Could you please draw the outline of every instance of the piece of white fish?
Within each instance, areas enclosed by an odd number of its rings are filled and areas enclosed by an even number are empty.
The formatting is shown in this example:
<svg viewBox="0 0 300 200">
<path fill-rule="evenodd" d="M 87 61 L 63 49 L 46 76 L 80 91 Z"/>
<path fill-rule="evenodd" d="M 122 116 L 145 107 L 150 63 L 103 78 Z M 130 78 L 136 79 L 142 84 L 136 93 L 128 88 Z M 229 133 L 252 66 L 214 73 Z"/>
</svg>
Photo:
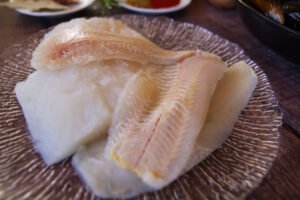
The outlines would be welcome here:
<svg viewBox="0 0 300 200">
<path fill-rule="evenodd" d="M 80 144 L 85 144 L 101 136 L 106 134 L 106 130 L 110 124 L 111 114 L 116 104 L 118 97 L 127 81 L 141 65 L 136 63 L 144 63 L 143 59 L 150 60 L 157 55 L 162 61 L 170 59 L 174 61 L 190 54 L 189 53 L 168 51 L 160 48 L 137 32 L 131 29 L 118 20 L 103 18 L 82 19 L 82 18 L 58 25 L 48 33 L 44 37 L 33 53 L 31 64 L 33 68 L 38 69 L 25 81 L 17 84 L 16 89 L 17 98 L 21 105 L 34 143 L 46 163 L 52 164 L 61 160 L 73 153 Z"/>
<path fill-rule="evenodd" d="M 33 57 L 31 61 L 31 66 L 36 69 L 58 69 L 76 66 L 84 66 L 88 64 L 114 59 L 122 59 L 143 64 L 173 64 L 195 53 L 193 50 L 185 51 L 174 51 L 162 49 L 152 42 L 128 27 L 118 20 L 102 18 L 93 18 L 91 19 L 79 19 L 62 24 L 58 26 L 52 31 L 47 34 L 38 46 L 33 53 Z"/>
<path fill-rule="evenodd" d="M 75 169 L 81 178 L 92 191 L 96 195 L 103 198 L 130 198 L 142 193 L 147 192 L 153 191 L 154 189 L 145 184 L 136 174 L 125 169 L 123 169 L 116 165 L 113 161 L 109 160 L 104 157 L 104 149 L 108 139 L 105 138 L 87 147 L 81 147 L 73 157 L 72 164 Z"/>
<path fill-rule="evenodd" d="M 247 105 L 257 84 L 257 77 L 252 68 L 243 61 L 236 63 L 230 67 L 219 82 L 211 101 L 209 110 L 205 124 L 197 139 L 193 154 L 192 155 L 185 170 L 189 170 L 208 156 L 213 151 L 221 146 L 231 133 L 235 123 L 238 119 L 241 112 Z"/>
<path fill-rule="evenodd" d="M 179 176 L 192 152 L 195 141 L 205 121 L 211 97 L 218 82 L 222 78 L 223 74 L 227 67 L 218 57 L 200 51 L 197 55 L 187 58 L 176 65 L 158 67 L 158 66 L 143 68 L 129 80 L 123 92 L 118 101 L 117 106 L 114 112 L 112 124 L 109 131 L 109 138 L 106 150 L 107 158 L 114 160 L 120 166 L 124 168 L 137 173 L 145 183 L 155 188 L 161 188 L 168 184 Z"/>
<path fill-rule="evenodd" d="M 135 72 L 138 68 L 123 61 L 114 61 L 100 67 L 96 66 L 91 66 L 84 68 L 76 67 L 53 71 L 49 70 L 39 70 L 30 75 L 26 81 L 17 84 L 15 90 L 18 100 L 21 105 L 34 144 L 44 161 L 49 165 L 58 162 L 74 153 L 79 145 L 86 144 L 99 138 L 106 134 L 111 122 L 111 116 L 119 95 L 127 81 Z"/>
<path fill-rule="evenodd" d="M 235 64 L 227 70 L 222 79 L 220 80 L 212 97 L 206 121 L 204 126 L 197 139 L 192 155 L 184 169 L 183 173 L 189 170 L 208 156 L 212 152 L 221 146 L 230 134 L 238 117 L 247 104 L 257 83 L 257 78 L 252 68 L 242 61 Z M 115 165 L 113 161 L 106 159 L 103 154 L 103 150 L 107 140 L 104 139 L 90 146 L 81 148 L 74 156 L 72 162 L 75 169 L 79 174 L 81 178 L 97 196 L 104 198 L 129 198 L 154 189 L 146 184 L 134 173 Z"/>
<path fill-rule="evenodd" d="M 244 63 L 238 63 L 230 68 L 220 82 L 216 85 L 225 70 L 225 64 L 215 56 L 204 52 L 186 51 L 171 51 L 162 49 L 118 20 L 99 18 L 77 19 L 57 26 L 47 34 L 34 52 L 31 64 L 37 70 L 24 81 L 17 84 L 15 91 L 23 110 L 34 145 L 48 166 L 69 156 L 83 145 L 73 158 L 73 165 L 82 178 L 96 195 L 107 198 L 112 197 L 128 198 L 142 193 L 162 188 L 201 161 L 224 142 L 229 135 L 241 111 L 246 105 L 257 82 L 256 74 Z M 111 123 L 112 113 L 115 110 L 108 143 L 104 152 L 107 130 Z M 143 68 L 135 75 L 138 68 Z M 124 92 L 119 100 L 119 94 Z M 90 146 L 94 141 L 99 141 Z"/>
</svg>

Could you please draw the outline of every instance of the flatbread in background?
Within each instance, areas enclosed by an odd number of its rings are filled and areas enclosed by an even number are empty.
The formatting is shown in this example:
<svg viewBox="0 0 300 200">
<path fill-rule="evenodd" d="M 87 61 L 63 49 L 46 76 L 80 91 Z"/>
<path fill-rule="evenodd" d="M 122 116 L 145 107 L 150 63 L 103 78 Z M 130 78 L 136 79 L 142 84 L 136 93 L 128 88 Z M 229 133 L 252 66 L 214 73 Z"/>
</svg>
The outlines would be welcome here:
<svg viewBox="0 0 300 200">
<path fill-rule="evenodd" d="M 10 0 L 6 1 L 0 0 L 0 7 L 3 6 L 16 9 L 17 8 L 25 9 L 33 11 L 48 10 L 66 10 L 68 7 L 64 5 L 58 3 L 52 0 Z"/>
</svg>

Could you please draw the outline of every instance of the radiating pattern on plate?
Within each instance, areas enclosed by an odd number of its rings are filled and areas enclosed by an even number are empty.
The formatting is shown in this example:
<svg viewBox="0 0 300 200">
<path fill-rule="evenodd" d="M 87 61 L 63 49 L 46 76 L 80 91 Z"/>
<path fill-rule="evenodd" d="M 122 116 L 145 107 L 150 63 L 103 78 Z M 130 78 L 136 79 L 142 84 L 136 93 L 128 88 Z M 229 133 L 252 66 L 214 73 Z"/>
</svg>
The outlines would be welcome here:
<svg viewBox="0 0 300 200">
<path fill-rule="evenodd" d="M 279 142 L 279 135 L 278 128 L 281 123 L 281 117 L 273 91 L 266 76 L 256 63 L 249 59 L 239 47 L 198 26 L 187 23 L 176 22 L 164 17 L 146 17 L 130 15 L 117 16 L 124 22 L 164 48 L 180 50 L 185 49 L 194 49 L 199 48 L 217 54 L 229 64 L 240 60 L 244 60 L 253 67 L 258 77 L 258 85 L 248 105 L 239 118 L 229 139 L 214 153 L 188 173 L 161 191 L 143 195 L 137 199 L 238 199 L 243 198 L 259 184 L 268 171 L 277 153 Z M 6 50 L 0 57 L 0 199 L 72 199 L 85 200 L 96 199 L 80 181 L 72 168 L 68 160 L 50 167 L 46 167 L 39 156 L 34 150 L 28 135 L 24 118 L 13 91 L 15 84 L 25 79 L 33 70 L 29 65 L 32 52 L 46 31 L 42 31 L 32 36 L 25 41 Z"/>
</svg>

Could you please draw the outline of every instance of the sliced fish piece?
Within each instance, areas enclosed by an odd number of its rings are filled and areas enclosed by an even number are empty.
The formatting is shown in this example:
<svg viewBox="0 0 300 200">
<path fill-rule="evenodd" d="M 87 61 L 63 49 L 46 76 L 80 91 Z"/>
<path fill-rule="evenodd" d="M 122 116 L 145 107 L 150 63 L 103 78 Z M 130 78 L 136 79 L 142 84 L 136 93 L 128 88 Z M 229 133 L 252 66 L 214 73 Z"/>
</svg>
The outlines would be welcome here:
<svg viewBox="0 0 300 200">
<path fill-rule="evenodd" d="M 127 65 L 124 61 L 116 61 L 106 66 L 99 67 L 93 66 L 85 68 L 76 67 L 53 71 L 47 70 L 39 70 L 30 75 L 26 81 L 17 84 L 15 90 L 17 98 L 22 107 L 33 143 L 47 165 L 58 162 L 74 153 L 80 145 L 89 143 L 106 135 L 111 122 L 111 116 L 119 95 L 128 79 L 136 72 L 135 68 Z"/>
<path fill-rule="evenodd" d="M 103 139 L 87 147 L 81 147 L 73 157 L 72 164 L 74 168 L 81 178 L 92 191 L 95 195 L 104 198 L 130 198 L 138 195 L 145 192 L 149 192 L 155 190 L 144 183 L 136 174 L 125 169 L 123 169 L 116 165 L 113 161 L 109 160 L 104 157 L 104 148 L 108 139 Z"/>
<path fill-rule="evenodd" d="M 173 64 L 195 53 L 195 51 L 174 51 L 162 49 L 155 44 L 117 20 L 109 19 L 93 19 L 92 23 L 87 20 L 82 19 L 80 20 L 72 21 L 62 25 L 49 32 L 35 50 L 31 62 L 31 66 L 36 69 L 57 69 L 71 67 L 75 65 L 84 66 L 91 63 L 98 63 L 102 61 L 114 59 L 122 59 L 143 64 Z"/>
<path fill-rule="evenodd" d="M 113 160 L 120 166 L 124 168 L 137 173 L 145 183 L 154 188 L 160 188 L 168 184 L 179 176 L 192 152 L 197 137 L 205 121 L 206 115 L 211 97 L 218 81 L 222 78 L 226 65 L 217 57 L 207 53 L 199 52 L 196 56 L 190 57 L 181 62 L 176 65 L 160 67 L 156 66 L 141 69 L 134 77 L 129 80 L 119 100 L 115 111 L 114 111 L 112 124 L 109 133 L 109 138 L 106 150 L 106 157 Z"/>
<path fill-rule="evenodd" d="M 197 139 L 193 152 L 182 173 L 189 171 L 193 167 L 204 159 L 224 142 L 232 131 L 233 125 L 236 121 L 240 113 L 244 108 L 248 102 L 257 83 L 257 78 L 251 67 L 244 62 L 239 62 L 228 69 L 221 80 L 219 81 L 211 100 L 207 117 L 205 124 Z M 138 195 L 142 193 L 154 190 L 140 179 L 137 174 L 129 171 L 118 166 L 112 161 L 105 158 L 103 154 L 104 146 L 106 143 L 106 138 L 99 142 L 80 149 L 74 156 L 72 162 L 74 167 L 79 174 L 81 178 L 97 196 L 104 198 L 130 198 Z"/>
<path fill-rule="evenodd" d="M 207 157 L 212 152 L 221 146 L 231 133 L 234 125 L 238 118 L 241 112 L 246 106 L 257 84 L 257 77 L 252 68 L 243 61 L 240 61 L 230 67 L 219 82 L 212 98 L 211 103 L 205 124 L 198 137 L 197 140 L 194 151 L 185 169 L 187 171 Z"/>
</svg>

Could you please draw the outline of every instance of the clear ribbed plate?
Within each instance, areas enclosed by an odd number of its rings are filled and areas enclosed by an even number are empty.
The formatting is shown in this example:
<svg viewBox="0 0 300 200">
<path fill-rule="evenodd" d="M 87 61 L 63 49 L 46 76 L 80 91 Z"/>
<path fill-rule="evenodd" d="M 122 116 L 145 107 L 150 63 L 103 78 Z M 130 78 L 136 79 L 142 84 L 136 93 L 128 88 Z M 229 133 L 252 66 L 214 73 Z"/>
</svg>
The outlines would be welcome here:
<svg viewBox="0 0 300 200">
<path fill-rule="evenodd" d="M 164 17 L 148 17 L 129 15 L 125 15 L 117 17 L 134 29 L 140 32 L 161 46 L 168 49 L 200 49 L 217 54 L 229 64 L 244 60 L 253 67 L 258 77 L 259 81 L 252 98 L 236 123 L 232 134 L 222 147 L 213 153 L 205 160 L 188 173 L 183 176 L 166 188 L 158 192 L 142 195 L 138 199 L 242 199 L 254 189 L 268 172 L 277 153 L 279 145 L 279 133 L 278 128 L 281 124 L 281 116 L 274 93 L 266 76 L 257 64 L 246 56 L 243 50 L 236 45 L 218 36 L 199 26 L 187 23 L 177 22 Z M 13 91 L 16 83 L 25 79 L 34 70 L 29 66 L 32 52 L 46 31 L 40 31 L 23 42 L 7 49 L 0 57 L 0 199 L 30 199 L 57 200 L 64 199 L 85 200 L 96 199 L 89 190 L 85 187 L 71 167 L 70 159 L 47 168 L 31 144 L 23 114 Z"/>
</svg>

